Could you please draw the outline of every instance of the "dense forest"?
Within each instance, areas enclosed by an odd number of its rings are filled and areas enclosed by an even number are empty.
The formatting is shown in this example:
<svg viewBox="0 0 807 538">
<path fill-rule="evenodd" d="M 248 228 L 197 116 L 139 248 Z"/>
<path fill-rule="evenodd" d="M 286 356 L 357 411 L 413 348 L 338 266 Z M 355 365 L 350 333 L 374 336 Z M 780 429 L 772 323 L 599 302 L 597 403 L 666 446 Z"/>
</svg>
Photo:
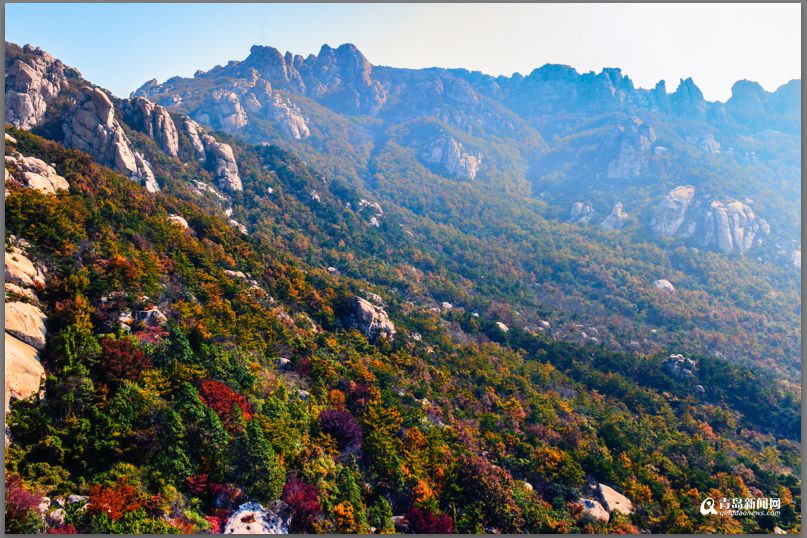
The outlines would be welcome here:
<svg viewBox="0 0 807 538">
<path fill-rule="evenodd" d="M 380 191 L 397 189 L 398 207 L 378 213 L 348 182 L 324 177 L 294 155 L 272 145 L 254 146 L 221 136 L 234 146 L 245 187 L 227 203 L 214 192 L 192 192 L 193 179 L 211 177 L 202 167 L 167 157 L 142 133 L 128 132 L 155 168 L 164 192 L 153 194 L 80 152 L 9 126 L 6 151 L 42 159 L 67 180 L 70 188 L 51 195 L 7 181 L 5 248 L 21 248 L 46 269 L 47 281 L 36 293 L 47 316 L 47 343 L 39 356 L 47 372 L 44 395 L 13 402 L 6 421 L 12 443 L 6 449 L 6 528 L 7 532 L 221 533 L 231 515 L 249 500 L 268 506 L 281 499 L 290 513 L 290 532 L 381 533 L 515 532 L 706 533 L 800 531 L 800 387 L 794 382 L 799 341 L 796 315 L 798 274 L 750 259 L 730 259 L 709 251 L 693 255 L 684 246 L 663 249 L 656 243 L 552 222 L 496 193 L 472 211 L 463 192 L 486 187 L 459 183 L 453 189 L 428 189 L 425 182 L 391 175 L 408 156 L 390 144 L 375 159 Z M 779 516 L 733 517 L 703 516 L 698 508 L 705 498 L 777 497 L 782 501 Z M 371 298 L 395 321 L 395 338 L 370 335 L 348 323 L 356 296 Z M 646 326 L 667 327 L 667 333 L 641 353 L 591 340 L 593 318 L 603 331 L 633 331 L 646 340 Z M 583 504 L 593 482 L 607 484 L 631 500 L 631 514 L 613 511 L 606 520 L 592 517 Z M 651 286 L 660 265 L 679 275 L 681 294 L 660 294 Z M 704 352 L 713 342 L 731 340 L 729 348 L 748 347 L 744 360 Z M 540 322 L 556 328 L 555 310 L 574 313 L 577 308 L 589 314 L 562 320 L 569 337 L 547 334 Z M 689 378 L 675 374 L 673 353 L 686 353 L 692 365 Z M 58 521 L 40 517 L 43 498 L 64 506 Z M 162 315 L 121 322 L 121 313 L 155 312 Z M 227 220 L 230 216 L 250 231 L 245 234 Z M 423 169 L 423 179 L 446 181 Z"/>
</svg>

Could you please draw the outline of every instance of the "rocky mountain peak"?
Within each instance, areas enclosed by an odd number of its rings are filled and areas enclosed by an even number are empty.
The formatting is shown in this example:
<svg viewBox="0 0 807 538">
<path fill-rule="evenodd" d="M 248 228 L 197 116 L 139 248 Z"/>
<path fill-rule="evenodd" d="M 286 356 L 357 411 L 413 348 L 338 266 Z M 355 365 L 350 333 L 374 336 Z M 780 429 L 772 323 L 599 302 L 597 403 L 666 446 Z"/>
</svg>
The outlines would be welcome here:
<svg viewBox="0 0 807 538">
<path fill-rule="evenodd" d="M 692 78 L 687 78 L 681 80 L 676 90 L 670 97 L 671 104 L 673 105 L 673 112 L 686 117 L 690 117 L 701 118 L 705 116 L 707 108 L 705 99 L 701 90 L 695 83 Z"/>
<path fill-rule="evenodd" d="M 63 123 L 64 141 L 65 145 L 88 153 L 100 163 L 125 174 L 151 192 L 159 191 L 159 187 L 149 164 L 141 154 L 133 149 L 130 141 L 115 116 L 114 106 L 109 96 L 100 88 L 92 86 L 83 86 L 79 90 L 75 105 L 68 112 Z"/>
<path fill-rule="evenodd" d="M 9 67 L 7 54 L 5 82 L 5 117 L 7 122 L 21 129 L 29 129 L 38 125 L 43 119 L 48 106 L 68 84 L 63 63 L 46 52 L 30 45 L 25 45 L 22 49 L 22 53 Z M 7 48 L 12 47 L 11 43 L 6 43 Z"/>
</svg>

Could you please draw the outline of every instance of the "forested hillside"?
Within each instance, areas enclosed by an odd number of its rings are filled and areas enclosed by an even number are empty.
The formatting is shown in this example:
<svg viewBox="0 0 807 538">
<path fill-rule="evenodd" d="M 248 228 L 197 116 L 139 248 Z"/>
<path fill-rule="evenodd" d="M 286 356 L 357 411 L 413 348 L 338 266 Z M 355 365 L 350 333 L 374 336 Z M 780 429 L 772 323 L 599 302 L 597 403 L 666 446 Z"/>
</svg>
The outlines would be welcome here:
<svg viewBox="0 0 807 538">
<path fill-rule="evenodd" d="M 373 66 L 349 44 L 305 59 L 256 45 L 247 59 L 189 77 L 148 83 L 128 98 L 117 98 L 41 49 L 7 43 L 5 154 L 7 532 L 244 533 L 252 525 L 278 532 L 418 532 L 687 533 L 800 531 L 800 282 L 798 80 L 770 93 L 741 81 L 727 103 L 707 103 L 690 79 L 673 92 L 637 89 L 618 69 L 582 75 L 565 66 L 544 66 L 526 77 L 492 77 L 460 70 L 407 70 Z M 778 516 L 714 517 L 699 511 L 704 498 L 779 498 Z"/>
</svg>

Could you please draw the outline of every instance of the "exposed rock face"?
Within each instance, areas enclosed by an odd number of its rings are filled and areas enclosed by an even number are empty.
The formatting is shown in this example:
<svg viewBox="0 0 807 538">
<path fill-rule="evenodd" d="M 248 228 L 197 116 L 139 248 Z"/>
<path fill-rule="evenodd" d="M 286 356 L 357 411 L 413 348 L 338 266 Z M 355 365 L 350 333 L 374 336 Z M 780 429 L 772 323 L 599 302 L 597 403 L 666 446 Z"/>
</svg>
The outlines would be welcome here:
<svg viewBox="0 0 807 538">
<path fill-rule="evenodd" d="M 35 348 L 6 333 L 4 342 L 5 348 L 5 412 L 8 413 L 11 398 L 22 400 L 40 391 L 41 381 L 45 375 L 44 369 L 38 359 L 38 353 Z"/>
<path fill-rule="evenodd" d="M 686 380 L 694 378 L 694 371 L 696 367 L 696 363 L 695 361 L 680 354 L 673 354 L 663 361 L 664 368 L 674 377 L 681 380 Z"/>
<path fill-rule="evenodd" d="M 701 90 L 697 86 L 691 78 L 687 78 L 680 81 L 679 85 L 675 92 L 670 96 L 671 111 L 676 114 L 681 116 L 695 118 L 701 118 L 705 117 L 707 110 L 707 105 Z"/>
<path fill-rule="evenodd" d="M 179 215 L 173 215 L 173 214 L 168 216 L 168 220 L 173 223 L 185 229 L 190 229 L 187 220 L 183 217 Z"/>
<path fill-rule="evenodd" d="M 353 310 L 345 321 L 347 326 L 357 328 L 363 332 L 368 338 L 373 339 L 380 337 L 389 339 L 391 341 L 396 333 L 394 324 L 389 318 L 386 312 L 380 306 L 376 306 L 365 299 L 355 296 L 353 303 Z"/>
<path fill-rule="evenodd" d="M 657 206 L 651 223 L 651 227 L 654 233 L 660 237 L 672 237 L 676 236 L 687 217 L 687 212 L 692 202 L 695 195 L 695 188 L 690 185 L 677 187 L 668 193 L 665 199 Z"/>
<path fill-rule="evenodd" d="M 422 153 L 421 158 L 427 163 L 440 166 L 446 171 L 449 176 L 460 177 L 468 179 L 475 179 L 482 160 L 481 154 L 473 155 L 465 151 L 463 145 L 451 137 L 441 137 L 431 142 L 431 143 L 426 151 Z"/>
<path fill-rule="evenodd" d="M 189 124 L 187 122 L 183 125 L 188 126 L 198 134 L 198 139 L 205 153 L 206 165 L 216 177 L 217 184 L 222 190 L 230 192 L 237 192 L 243 190 L 243 188 L 234 154 L 231 146 L 227 144 L 219 142 L 214 138 L 203 131 L 199 125 L 194 122 Z"/>
<path fill-rule="evenodd" d="M 65 190 L 69 189 L 69 185 L 65 178 L 57 174 L 54 168 L 38 158 L 32 157 L 26 157 L 17 152 L 5 156 L 5 164 L 15 169 L 19 173 L 11 175 L 30 188 L 37 190 L 46 194 L 54 194 L 59 190 Z"/>
<path fill-rule="evenodd" d="M 658 289 L 665 291 L 675 291 L 675 287 L 669 280 L 663 279 L 658 280 L 654 281 L 654 286 Z"/>
<path fill-rule="evenodd" d="M 591 205 L 580 202 L 575 202 L 570 211 L 570 221 L 574 223 L 585 224 L 589 224 L 596 212 Z"/>
<path fill-rule="evenodd" d="M 622 229 L 627 221 L 629 215 L 623 211 L 623 207 L 621 202 L 616 202 L 612 209 L 611 213 L 606 217 L 600 225 L 600 229 L 612 231 Z"/>
<path fill-rule="evenodd" d="M 80 89 L 80 94 L 75 105 L 69 113 L 63 125 L 65 145 L 86 152 L 99 162 L 127 175 L 150 192 L 157 192 L 159 188 L 150 166 L 139 152 L 134 151 L 128 138 L 115 117 L 112 101 L 100 88 L 85 86 Z"/>
<path fill-rule="evenodd" d="M 274 121 L 288 137 L 298 140 L 304 139 L 310 137 L 310 130 L 306 120 L 301 111 L 290 101 L 282 97 L 279 92 L 273 92 L 271 101 L 267 101 L 264 105 L 266 110 L 265 114 Z"/>
<path fill-rule="evenodd" d="M 257 502 L 249 502 L 241 505 L 230 517 L 226 522 L 223 534 L 288 534 L 288 527 L 291 521 L 290 511 L 282 501 L 274 501 L 268 510 Z"/>
<path fill-rule="evenodd" d="M 205 161 L 206 157 L 206 153 L 204 145 L 202 142 L 201 137 L 204 131 L 198 123 L 185 116 L 182 119 L 180 124 L 183 132 L 188 138 L 190 142 L 196 159 L 200 161 Z"/>
<path fill-rule="evenodd" d="M 44 277 L 29 258 L 18 248 L 13 247 L 11 252 L 5 250 L 5 279 L 6 283 L 13 283 L 25 288 L 44 286 L 45 282 Z"/>
<path fill-rule="evenodd" d="M 656 137 L 653 128 L 645 124 L 638 118 L 634 118 L 625 125 L 616 126 L 609 134 L 602 146 L 601 150 L 608 160 L 606 167 L 607 179 L 626 179 L 640 176 L 647 171 L 649 160 Z"/>
<path fill-rule="evenodd" d="M 607 485 L 600 483 L 598 486 L 598 492 L 604 508 L 610 513 L 612 513 L 616 511 L 626 515 L 633 513 L 633 506 L 631 501 L 626 497 Z"/>
<path fill-rule="evenodd" d="M 372 201 L 363 198 L 360 199 L 358 204 L 360 213 L 369 215 L 368 222 L 371 226 L 380 227 L 380 220 L 384 214 L 383 210 L 378 202 Z"/>
<path fill-rule="evenodd" d="M 507 325 L 499 321 L 497 321 L 496 324 L 497 328 L 502 332 L 505 333 L 509 332 L 509 329 Z"/>
<path fill-rule="evenodd" d="M 769 232 L 770 229 L 765 222 L 757 218 L 750 207 L 736 200 L 729 199 L 724 201 L 712 201 L 703 213 L 703 235 L 702 240 L 705 245 L 714 246 L 722 252 L 743 254 L 751 248 L 758 234 Z"/>
<path fill-rule="evenodd" d="M 749 250 L 760 235 L 769 235 L 770 227 L 764 219 L 758 218 L 749 206 L 739 201 L 732 199 L 711 200 L 703 197 L 697 197 L 695 189 L 691 186 L 679 186 L 672 190 L 656 208 L 651 224 L 652 231 L 660 237 L 694 238 L 700 245 L 729 254 L 743 254 Z"/>
<path fill-rule="evenodd" d="M 141 311 L 136 311 L 134 314 L 134 322 L 140 322 L 149 327 L 159 326 L 164 324 L 169 320 L 158 308 L 150 308 L 152 309 Z"/>
<path fill-rule="evenodd" d="M 40 309 L 32 304 L 20 302 L 11 302 L 7 301 L 5 304 L 5 331 L 37 349 L 41 350 L 45 347 L 46 337 L 46 332 L 45 323 L 46 317 Z"/>
<path fill-rule="evenodd" d="M 22 49 L 26 56 L 16 60 L 6 72 L 5 81 L 5 121 L 21 129 L 29 129 L 39 124 L 44 117 L 48 105 L 68 83 L 62 62 L 54 58 L 40 49 L 27 45 Z"/>
<path fill-rule="evenodd" d="M 598 501 L 584 498 L 580 498 L 578 502 L 582 505 L 585 516 L 596 521 L 608 522 L 610 518 L 610 514 Z"/>
<path fill-rule="evenodd" d="M 44 322 L 46 317 L 35 304 L 20 302 L 9 296 L 8 291 L 36 302 L 35 287 L 44 285 L 44 279 L 41 273 L 19 248 L 14 247 L 11 252 L 5 252 L 6 295 L 5 300 L 5 411 L 8 412 L 11 398 L 24 399 L 39 392 L 45 372 L 38 358 L 38 350 L 44 348 L 46 333 Z M 6 434 L 6 442 L 10 441 Z"/>
<path fill-rule="evenodd" d="M 123 119 L 127 124 L 151 137 L 164 152 L 172 156 L 177 156 L 179 147 L 177 130 L 172 118 L 165 108 L 142 97 L 129 98 L 122 101 Z"/>
</svg>

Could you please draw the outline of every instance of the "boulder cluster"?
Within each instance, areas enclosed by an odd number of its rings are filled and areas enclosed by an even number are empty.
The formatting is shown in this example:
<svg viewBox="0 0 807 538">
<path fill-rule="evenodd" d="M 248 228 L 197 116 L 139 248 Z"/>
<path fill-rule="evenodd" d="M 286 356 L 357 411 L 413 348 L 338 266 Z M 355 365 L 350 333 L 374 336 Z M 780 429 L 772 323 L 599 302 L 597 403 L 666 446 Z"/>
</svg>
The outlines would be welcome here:
<svg viewBox="0 0 807 538">
<path fill-rule="evenodd" d="M 345 320 L 346 326 L 359 329 L 363 333 L 372 340 L 374 340 L 379 337 L 392 341 L 396 332 L 394 324 L 389 317 L 381 305 L 375 305 L 363 297 L 355 296 L 352 303 L 352 308 Z"/>
<path fill-rule="evenodd" d="M 582 505 L 585 516 L 596 521 L 608 522 L 613 513 L 617 512 L 627 515 L 633 514 L 634 509 L 633 504 L 629 499 L 606 484 L 596 482 L 588 484 L 584 494 L 588 493 L 588 497 L 581 497 L 578 502 Z"/>
<path fill-rule="evenodd" d="M 702 246 L 730 254 L 745 254 L 762 236 L 770 234 L 770 226 L 764 219 L 757 217 L 752 208 L 742 202 L 730 198 L 712 199 L 706 196 L 699 198 L 693 185 L 677 186 L 656 206 L 651 223 L 651 229 L 656 236 L 664 238 L 692 238 Z"/>
<path fill-rule="evenodd" d="M 441 167 L 450 176 L 468 179 L 475 179 L 482 161 L 482 154 L 472 154 L 466 151 L 461 143 L 452 137 L 443 136 L 436 139 L 432 140 L 428 147 L 421 155 L 424 162 Z"/>
</svg>

